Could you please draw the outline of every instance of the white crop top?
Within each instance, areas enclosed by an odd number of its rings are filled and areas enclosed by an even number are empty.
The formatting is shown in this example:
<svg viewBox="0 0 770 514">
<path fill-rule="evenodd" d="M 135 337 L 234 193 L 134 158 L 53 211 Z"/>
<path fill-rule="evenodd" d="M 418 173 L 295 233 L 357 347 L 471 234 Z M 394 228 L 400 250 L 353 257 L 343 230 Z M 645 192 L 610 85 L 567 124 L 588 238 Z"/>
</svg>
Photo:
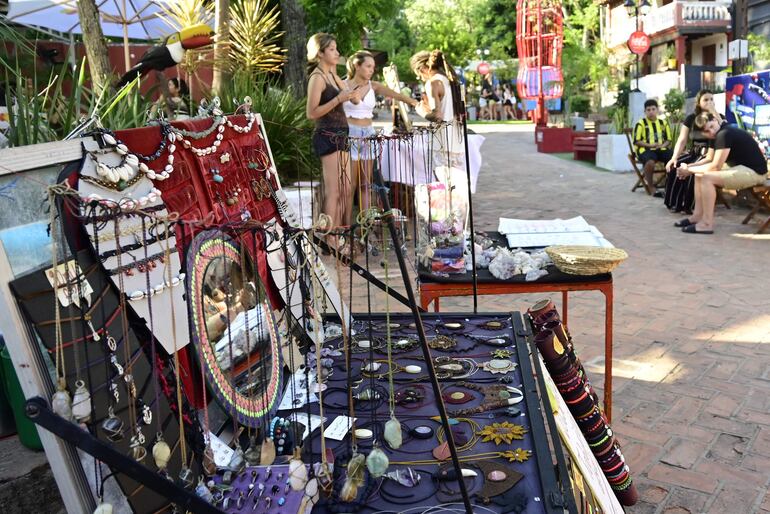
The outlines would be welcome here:
<svg viewBox="0 0 770 514">
<path fill-rule="evenodd" d="M 349 101 L 343 102 L 343 108 L 347 117 L 357 119 L 373 119 L 373 111 L 376 101 L 374 92 L 370 80 L 369 85 L 369 90 L 362 100 L 356 105 Z"/>
</svg>

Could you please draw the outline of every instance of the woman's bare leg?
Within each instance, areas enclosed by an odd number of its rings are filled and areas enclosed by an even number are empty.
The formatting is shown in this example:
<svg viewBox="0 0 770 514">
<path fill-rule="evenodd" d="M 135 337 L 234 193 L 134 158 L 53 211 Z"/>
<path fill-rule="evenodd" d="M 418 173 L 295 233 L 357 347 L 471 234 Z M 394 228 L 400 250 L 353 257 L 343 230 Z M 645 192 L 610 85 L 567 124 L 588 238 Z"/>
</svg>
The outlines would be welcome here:
<svg viewBox="0 0 770 514">
<path fill-rule="evenodd" d="M 703 216 L 703 203 L 701 191 L 702 183 L 702 177 L 697 175 L 694 178 L 694 188 L 695 204 L 692 215 L 688 218 L 691 223 L 696 223 L 700 222 Z"/>
</svg>

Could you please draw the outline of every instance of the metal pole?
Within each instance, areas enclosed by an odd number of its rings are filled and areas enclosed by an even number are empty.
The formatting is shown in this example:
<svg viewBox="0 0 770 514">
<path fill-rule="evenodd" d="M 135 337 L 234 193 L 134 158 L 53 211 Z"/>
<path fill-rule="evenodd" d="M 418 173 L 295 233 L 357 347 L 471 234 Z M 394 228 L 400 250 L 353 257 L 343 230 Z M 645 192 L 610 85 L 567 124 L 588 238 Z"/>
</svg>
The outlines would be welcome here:
<svg viewBox="0 0 770 514">
<path fill-rule="evenodd" d="M 473 310 L 474 314 L 478 314 L 478 275 L 476 266 L 475 245 L 475 231 L 473 209 L 472 202 L 471 179 L 471 175 L 469 157 L 469 150 L 467 124 L 467 113 L 464 95 L 461 88 L 462 116 L 462 123 L 464 140 L 465 162 L 468 192 L 469 224 L 470 229 L 471 245 L 472 278 L 473 290 Z"/>
<path fill-rule="evenodd" d="M 412 313 L 414 320 L 422 354 L 430 380 L 441 421 L 444 428 L 453 466 L 456 472 L 460 491 L 467 514 L 474 512 L 466 485 L 462 476 L 461 467 L 447 411 L 441 394 L 442 390 L 436 375 L 419 309 L 416 300 L 414 292 L 410 282 L 409 273 L 402 250 L 402 243 L 399 239 L 391 209 L 391 205 L 387 194 L 377 160 L 373 162 L 372 178 L 381 199 L 383 211 L 382 220 L 387 223 Z"/>
</svg>

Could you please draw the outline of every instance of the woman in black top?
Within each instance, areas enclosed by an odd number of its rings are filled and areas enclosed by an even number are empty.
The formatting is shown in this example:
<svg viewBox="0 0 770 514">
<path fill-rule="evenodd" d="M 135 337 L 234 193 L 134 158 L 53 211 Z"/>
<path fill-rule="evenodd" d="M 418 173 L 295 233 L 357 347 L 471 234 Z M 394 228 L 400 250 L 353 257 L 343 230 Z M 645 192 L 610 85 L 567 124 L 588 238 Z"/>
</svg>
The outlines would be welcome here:
<svg viewBox="0 0 770 514">
<path fill-rule="evenodd" d="M 695 200 L 694 193 L 694 179 L 691 175 L 681 181 L 677 179 L 676 169 L 678 165 L 683 163 L 694 164 L 703 164 L 710 161 L 714 154 L 708 152 L 708 148 L 714 146 L 694 125 L 695 118 L 703 112 L 710 112 L 721 119 L 720 115 L 716 112 L 713 93 L 706 89 L 701 89 L 695 97 L 695 111 L 687 116 L 681 125 L 679 135 L 673 151 L 673 155 L 666 165 L 668 173 L 664 201 L 667 208 L 673 212 L 692 212 Z M 689 152 L 683 153 L 686 146 L 690 146 Z"/>
<path fill-rule="evenodd" d="M 350 195 L 350 172 L 347 154 L 348 134 L 348 123 L 342 104 L 349 100 L 354 103 L 360 103 L 360 95 L 357 91 L 348 89 L 337 73 L 336 68 L 340 56 L 333 34 L 319 33 L 311 37 L 307 45 L 307 57 L 311 71 L 309 79 L 306 111 L 308 119 L 315 120 L 316 125 L 312 140 L 315 152 L 321 158 L 323 173 L 323 212 L 330 217 L 332 227 L 338 227 L 346 216 L 344 211 L 346 203 L 341 200 Z M 337 246 L 335 240 L 330 240 L 332 246 Z"/>
</svg>

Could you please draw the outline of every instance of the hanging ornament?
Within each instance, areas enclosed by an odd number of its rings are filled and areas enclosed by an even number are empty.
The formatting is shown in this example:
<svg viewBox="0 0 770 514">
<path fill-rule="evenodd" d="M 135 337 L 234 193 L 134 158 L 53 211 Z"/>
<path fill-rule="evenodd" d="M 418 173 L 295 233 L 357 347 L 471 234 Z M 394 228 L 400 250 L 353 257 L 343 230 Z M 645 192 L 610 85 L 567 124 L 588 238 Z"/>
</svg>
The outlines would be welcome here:
<svg viewBox="0 0 770 514">
<path fill-rule="evenodd" d="M 164 471 L 171 457 L 171 450 L 168 444 L 164 441 L 161 433 L 158 433 L 156 442 L 153 447 L 152 452 L 153 458 L 157 467 L 160 471 Z"/>
<path fill-rule="evenodd" d="M 241 473 L 245 468 L 246 465 L 244 453 L 240 445 L 236 441 L 236 447 L 232 456 L 227 466 L 229 470 L 233 471 L 237 474 Z"/>
<path fill-rule="evenodd" d="M 147 454 L 146 448 L 143 446 L 144 436 L 133 435 L 131 439 L 130 447 L 130 451 L 132 458 L 138 462 L 142 462 Z"/>
<path fill-rule="evenodd" d="M 52 397 L 51 404 L 53 412 L 68 421 L 72 419 L 73 413 L 72 409 L 73 407 L 71 398 L 69 393 L 66 389 L 66 383 L 64 378 L 59 378 L 57 388 L 57 390 Z"/>
<path fill-rule="evenodd" d="M 211 491 L 204 481 L 203 477 L 199 477 L 198 483 L 195 489 L 195 494 L 200 498 L 209 503 L 213 503 L 213 495 Z"/>
<path fill-rule="evenodd" d="M 110 503 L 106 503 L 100 500 L 99 504 L 93 512 L 93 514 L 112 514 L 113 512 L 113 507 Z"/>
<path fill-rule="evenodd" d="M 179 479 L 182 485 L 186 489 L 191 489 L 194 484 L 194 474 L 190 468 L 186 466 L 183 466 L 179 474 Z"/>
<path fill-rule="evenodd" d="M 276 455 L 276 448 L 273 439 L 266 436 L 261 443 L 260 454 L 260 465 L 266 466 L 267 465 L 271 465 L 275 461 Z"/>
<path fill-rule="evenodd" d="M 123 429 L 124 425 L 122 420 L 115 416 L 112 405 L 108 409 L 108 417 L 102 422 L 101 427 L 105 432 L 107 436 L 111 441 L 116 442 L 122 440 L 123 436 Z"/>
<path fill-rule="evenodd" d="M 76 388 L 72 403 L 72 414 L 77 422 L 82 423 L 88 423 L 91 419 L 91 409 L 90 394 L 83 380 L 78 380 L 76 383 Z"/>
<path fill-rule="evenodd" d="M 385 424 L 384 431 L 384 439 L 393 450 L 397 449 L 401 447 L 403 441 L 401 424 L 393 414 L 391 417 Z"/>
<path fill-rule="evenodd" d="M 202 464 L 202 468 L 205 474 L 209 476 L 216 474 L 217 468 L 216 464 L 213 450 L 208 443 L 203 453 Z"/>
<path fill-rule="evenodd" d="M 365 455 L 356 453 L 349 462 L 347 468 L 347 474 L 342 488 L 340 492 L 340 499 L 344 502 L 350 502 L 355 500 L 357 496 L 359 487 L 363 484 L 364 472 L 366 461 Z"/>
<path fill-rule="evenodd" d="M 378 478 L 384 475 L 389 465 L 389 460 L 383 450 L 378 447 L 374 447 L 367 457 L 366 460 L 366 466 L 370 473 L 374 478 Z"/>
<path fill-rule="evenodd" d="M 244 457 L 248 466 L 252 466 L 251 467 L 259 465 L 260 461 L 260 451 L 258 446 L 256 442 L 256 435 L 251 435 L 249 442 L 249 446 L 244 453 Z"/>
<path fill-rule="evenodd" d="M 288 476 L 289 484 L 294 491 L 300 491 L 304 489 L 308 481 L 308 470 L 301 458 L 300 448 L 296 447 L 294 451 L 293 455 L 289 462 L 289 467 Z"/>
</svg>

